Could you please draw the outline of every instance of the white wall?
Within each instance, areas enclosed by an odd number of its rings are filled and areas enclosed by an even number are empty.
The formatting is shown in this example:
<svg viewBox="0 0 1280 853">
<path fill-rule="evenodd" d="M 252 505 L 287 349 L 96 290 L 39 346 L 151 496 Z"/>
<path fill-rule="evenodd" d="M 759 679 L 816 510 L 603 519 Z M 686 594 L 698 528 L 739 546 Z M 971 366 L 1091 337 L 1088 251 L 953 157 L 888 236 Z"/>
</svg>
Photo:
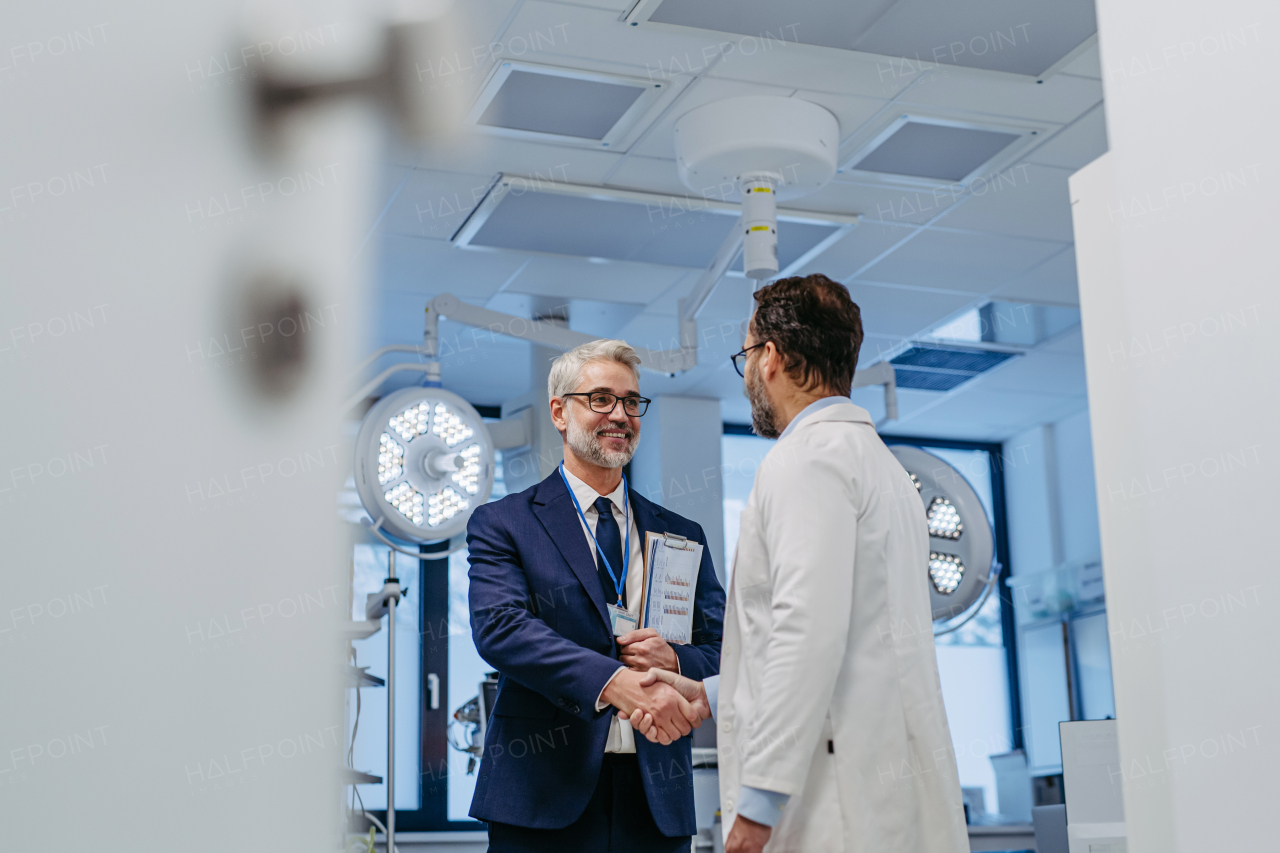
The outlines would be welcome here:
<svg viewBox="0 0 1280 853">
<path fill-rule="evenodd" d="M 1129 850 L 1138 853 L 1275 848 L 1275 767 L 1280 756 L 1273 730 L 1280 689 L 1269 654 L 1280 638 L 1272 603 L 1276 590 L 1273 535 L 1278 355 L 1275 236 L 1280 219 L 1275 203 L 1277 100 L 1280 82 L 1274 43 L 1280 24 L 1280 5 L 1254 0 L 1098 0 L 1110 153 L 1072 178 L 1071 186 L 1119 733 Z"/>
</svg>

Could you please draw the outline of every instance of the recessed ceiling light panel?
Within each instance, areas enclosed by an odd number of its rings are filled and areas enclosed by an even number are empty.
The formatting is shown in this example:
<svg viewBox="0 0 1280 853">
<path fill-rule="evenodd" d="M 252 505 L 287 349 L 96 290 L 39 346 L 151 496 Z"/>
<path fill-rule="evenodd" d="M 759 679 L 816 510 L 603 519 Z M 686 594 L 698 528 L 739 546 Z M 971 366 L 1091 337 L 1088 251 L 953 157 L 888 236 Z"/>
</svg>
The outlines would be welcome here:
<svg viewBox="0 0 1280 853">
<path fill-rule="evenodd" d="M 1047 127 L 1024 124 L 984 124 L 929 115 L 902 114 L 855 140 L 843 161 L 842 172 L 859 172 L 861 178 L 886 183 L 915 186 L 966 185 L 982 176 L 989 176 L 1014 162 L 1028 147 L 1044 137 Z"/>
<path fill-rule="evenodd" d="M 468 115 L 468 123 L 479 131 L 500 135 L 624 151 L 640 129 L 639 122 L 667 89 L 666 82 L 511 61 L 506 61 L 495 68 Z"/>
</svg>

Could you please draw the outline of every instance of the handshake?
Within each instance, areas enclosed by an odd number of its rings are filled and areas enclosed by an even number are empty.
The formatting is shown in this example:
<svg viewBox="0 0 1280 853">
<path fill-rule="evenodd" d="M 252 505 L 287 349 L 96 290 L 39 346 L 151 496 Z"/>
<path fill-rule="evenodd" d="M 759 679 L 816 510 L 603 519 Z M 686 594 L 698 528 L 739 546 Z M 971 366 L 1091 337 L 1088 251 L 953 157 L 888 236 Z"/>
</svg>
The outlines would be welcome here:
<svg viewBox="0 0 1280 853">
<path fill-rule="evenodd" d="M 652 742 L 667 745 L 688 734 L 713 714 L 702 683 L 677 674 L 677 660 L 673 649 L 650 627 L 619 636 L 618 642 L 622 649 L 620 660 L 629 668 L 618 673 L 606 687 L 600 699 L 618 709 L 618 717 L 630 720 L 633 729 Z"/>
</svg>

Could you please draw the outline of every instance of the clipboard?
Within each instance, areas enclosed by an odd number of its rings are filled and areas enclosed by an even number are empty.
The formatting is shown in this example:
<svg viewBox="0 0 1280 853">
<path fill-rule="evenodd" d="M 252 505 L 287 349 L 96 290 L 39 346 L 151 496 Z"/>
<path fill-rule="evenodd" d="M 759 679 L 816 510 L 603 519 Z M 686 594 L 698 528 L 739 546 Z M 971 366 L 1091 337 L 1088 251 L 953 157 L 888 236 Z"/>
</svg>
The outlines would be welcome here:
<svg viewBox="0 0 1280 853">
<path fill-rule="evenodd" d="M 673 644 L 690 644 L 697 583 L 704 546 L 676 534 L 646 532 L 643 553 L 643 575 L 640 620 L 641 627 L 654 627 L 667 642 Z"/>
</svg>

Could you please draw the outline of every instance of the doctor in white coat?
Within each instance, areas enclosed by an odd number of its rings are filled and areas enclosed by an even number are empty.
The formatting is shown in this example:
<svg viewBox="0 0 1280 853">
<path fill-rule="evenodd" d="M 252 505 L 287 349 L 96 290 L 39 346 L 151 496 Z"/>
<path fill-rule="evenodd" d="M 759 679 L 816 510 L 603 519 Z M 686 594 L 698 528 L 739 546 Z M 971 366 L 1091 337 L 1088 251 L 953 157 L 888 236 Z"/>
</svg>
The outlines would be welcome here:
<svg viewBox="0 0 1280 853">
<path fill-rule="evenodd" d="M 862 336 L 859 310 L 845 288 L 822 275 L 782 280 L 758 291 L 746 342 L 733 362 L 745 378 L 757 434 L 779 439 L 759 468 L 741 524 L 727 604 L 719 675 L 701 683 L 656 669 L 646 678 L 674 684 L 717 725 L 720 797 L 726 852 L 961 853 L 969 850 L 958 775 L 943 704 L 932 634 L 917 629 L 932 622 L 927 577 L 928 539 L 924 508 L 910 477 L 876 434 L 871 417 L 847 398 Z M 631 722 L 645 736 L 658 737 L 651 719 L 636 711 Z"/>
</svg>

